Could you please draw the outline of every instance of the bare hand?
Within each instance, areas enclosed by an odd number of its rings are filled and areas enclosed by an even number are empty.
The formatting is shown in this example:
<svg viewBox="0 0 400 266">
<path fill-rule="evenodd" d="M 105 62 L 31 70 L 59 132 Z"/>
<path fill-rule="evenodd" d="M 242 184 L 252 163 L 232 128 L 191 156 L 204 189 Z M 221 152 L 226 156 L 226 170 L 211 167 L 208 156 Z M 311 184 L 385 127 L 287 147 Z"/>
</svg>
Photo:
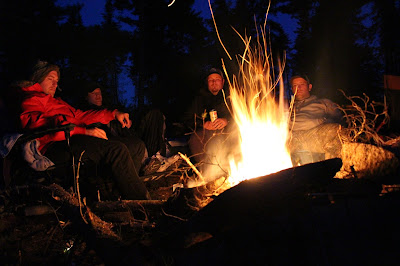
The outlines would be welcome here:
<svg viewBox="0 0 400 266">
<path fill-rule="evenodd" d="M 132 122 L 129 118 L 129 114 L 127 113 L 123 113 L 117 110 L 115 114 L 115 119 L 119 121 L 121 123 L 122 127 L 123 128 L 128 127 L 126 128 L 130 128 L 132 124 Z"/>
<path fill-rule="evenodd" d="M 223 118 L 219 118 L 214 121 L 215 122 L 207 121 L 203 126 L 204 128 L 208 130 L 212 130 L 223 129 L 228 123 L 227 119 Z"/>
<path fill-rule="evenodd" d="M 223 129 L 228 123 L 227 119 L 223 118 L 218 118 L 213 122 L 212 122 L 214 127 L 217 129 Z"/>
<path fill-rule="evenodd" d="M 211 121 L 206 121 L 203 126 L 203 128 L 207 129 L 208 130 L 215 130 L 215 129 Z"/>
<path fill-rule="evenodd" d="M 107 136 L 104 130 L 103 130 L 99 128 L 94 128 L 92 129 L 86 129 L 86 133 L 84 134 L 91 136 L 104 139 L 108 140 Z"/>
</svg>

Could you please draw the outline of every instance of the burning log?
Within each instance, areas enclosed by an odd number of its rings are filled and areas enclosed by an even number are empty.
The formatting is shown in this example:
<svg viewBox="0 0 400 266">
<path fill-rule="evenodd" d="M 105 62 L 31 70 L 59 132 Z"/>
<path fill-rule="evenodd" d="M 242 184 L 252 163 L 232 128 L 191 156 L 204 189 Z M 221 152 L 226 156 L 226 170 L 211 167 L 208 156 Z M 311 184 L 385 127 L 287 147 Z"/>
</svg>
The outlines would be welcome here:
<svg viewBox="0 0 400 266">
<path fill-rule="evenodd" d="M 341 159 L 336 158 L 316 163 L 303 165 L 278 172 L 273 174 L 244 181 L 222 193 L 206 206 L 197 213 L 173 235 L 175 240 L 168 239 L 168 242 L 172 241 L 178 246 L 189 247 L 195 243 L 190 243 L 190 239 L 196 240 L 195 234 L 205 235 L 210 234 L 214 236 L 228 230 L 234 228 L 246 226 L 250 220 L 257 221 L 264 219 L 271 213 L 279 211 L 280 207 L 294 199 L 304 198 L 305 194 L 313 188 L 318 188 L 322 185 L 327 185 L 332 178 L 342 165 Z"/>
</svg>

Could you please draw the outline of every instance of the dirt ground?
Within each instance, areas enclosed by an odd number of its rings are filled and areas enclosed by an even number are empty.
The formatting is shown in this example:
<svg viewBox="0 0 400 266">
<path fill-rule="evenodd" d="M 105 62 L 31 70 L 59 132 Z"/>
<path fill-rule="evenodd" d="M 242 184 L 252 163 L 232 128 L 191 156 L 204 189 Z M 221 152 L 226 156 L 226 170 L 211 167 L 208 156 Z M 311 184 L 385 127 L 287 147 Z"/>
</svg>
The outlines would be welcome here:
<svg viewBox="0 0 400 266">
<path fill-rule="evenodd" d="M 93 212 L 106 223 L 102 228 L 95 228 L 92 223 L 86 224 L 77 206 L 61 200 L 59 196 L 37 186 L 16 188 L 2 192 L 0 199 L 0 261 L 6 265 L 216 265 L 246 264 L 251 265 L 304 263 L 310 265 L 365 264 L 393 264 L 399 261 L 400 217 L 398 210 L 400 206 L 400 180 L 390 179 L 391 184 L 383 193 L 381 182 L 355 179 L 347 180 L 335 179 L 324 185 L 312 186 L 306 182 L 292 182 L 282 183 L 278 173 L 276 177 L 262 177 L 261 181 L 247 182 L 221 194 L 202 209 L 195 209 L 196 192 L 192 189 L 172 189 L 180 177 L 164 176 L 147 184 L 153 197 L 162 204 L 147 205 L 140 208 L 124 208 L 111 211 L 100 211 L 91 205 Z M 319 179 L 320 169 L 328 169 L 326 161 L 309 165 L 307 171 Z M 112 224 L 112 231 L 115 235 L 104 234 L 107 224 Z M 320 177 L 326 180 L 332 177 Z"/>
<path fill-rule="evenodd" d="M 162 265 L 169 265 L 168 260 L 161 255 L 154 256 L 154 237 L 160 233 L 158 225 L 162 211 L 159 204 L 148 206 L 134 210 L 127 208 L 104 213 L 100 212 L 99 218 L 113 225 L 112 229 L 117 237 L 113 238 L 93 229 L 92 225 L 85 223 L 77 207 L 60 200 L 58 196 L 50 193 L 37 185 L 8 189 L 0 194 L 0 261 L 6 265 L 97 265 L 110 264 L 116 260 L 118 264 L 137 265 L 159 265 L 158 260 L 162 261 Z M 173 193 L 171 184 L 178 181 L 179 177 L 169 177 L 169 181 L 159 180 L 148 185 L 153 198 L 157 198 L 161 202 L 165 202 Z M 153 186 L 158 186 L 156 191 Z M 128 258 L 134 256 L 133 260 Z M 172 217 L 172 221 L 177 219 Z"/>
</svg>

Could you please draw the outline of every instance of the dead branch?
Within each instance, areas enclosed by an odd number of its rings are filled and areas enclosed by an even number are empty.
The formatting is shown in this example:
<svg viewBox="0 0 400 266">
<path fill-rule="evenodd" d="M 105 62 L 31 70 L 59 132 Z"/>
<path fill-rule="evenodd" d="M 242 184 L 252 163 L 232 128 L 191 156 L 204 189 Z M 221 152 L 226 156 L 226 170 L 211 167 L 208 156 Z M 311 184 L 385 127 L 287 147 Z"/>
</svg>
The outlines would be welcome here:
<svg viewBox="0 0 400 266">
<path fill-rule="evenodd" d="M 92 227 L 97 232 L 102 236 L 108 237 L 112 239 L 116 239 L 118 240 L 121 238 L 117 234 L 112 231 L 113 224 L 103 221 L 95 214 L 91 211 L 89 207 L 85 205 L 82 214 L 85 219 L 89 220 Z M 57 184 L 52 184 L 48 186 L 41 186 L 42 190 L 47 191 L 51 193 L 53 198 L 58 201 L 69 204 L 70 206 L 80 208 L 80 203 L 78 199 L 74 196 L 66 191 L 60 186 Z"/>
<path fill-rule="evenodd" d="M 344 131 L 342 129 L 340 135 L 343 141 L 367 143 L 371 144 L 382 145 L 383 141 L 377 131 L 385 124 L 389 122 L 388 110 L 386 104 L 373 101 L 364 93 L 364 97 L 356 96 L 347 96 L 344 91 L 340 90 L 346 98 L 346 99 L 350 101 L 350 105 L 344 107 L 338 106 L 338 107 L 344 114 L 347 126 Z M 383 111 L 378 111 L 378 107 L 383 108 Z M 383 121 L 378 125 L 377 124 L 379 119 Z"/>
<path fill-rule="evenodd" d="M 82 205 L 80 192 L 79 185 L 79 178 L 80 168 L 82 161 L 82 157 L 85 151 L 82 151 L 82 152 L 79 159 L 78 164 L 76 175 L 76 190 L 79 203 L 79 207 L 81 216 L 83 220 L 87 225 L 88 223 L 83 214 L 82 209 Z"/>
<path fill-rule="evenodd" d="M 86 208 L 86 215 L 89 219 L 93 228 L 96 232 L 100 233 L 100 236 L 104 236 L 108 238 L 119 240 L 120 240 L 120 238 L 113 230 L 112 232 L 113 224 L 104 221 L 91 211 L 89 207 L 87 205 Z"/>
<path fill-rule="evenodd" d="M 193 165 L 188 157 L 179 152 L 178 154 L 182 157 L 193 170 L 198 176 L 202 182 L 204 179 L 202 175 L 194 165 Z"/>
<path fill-rule="evenodd" d="M 162 212 L 165 216 L 177 219 L 183 221 L 185 221 L 186 223 L 187 219 L 184 219 L 180 217 L 169 214 L 164 211 L 164 209 L 162 209 Z"/>
<path fill-rule="evenodd" d="M 94 203 L 92 207 L 94 211 L 103 211 L 101 212 L 120 210 L 128 208 L 133 209 L 138 209 L 144 207 L 155 207 L 160 206 L 166 202 L 162 200 L 122 200 L 120 201 L 106 201 L 98 202 Z"/>
</svg>

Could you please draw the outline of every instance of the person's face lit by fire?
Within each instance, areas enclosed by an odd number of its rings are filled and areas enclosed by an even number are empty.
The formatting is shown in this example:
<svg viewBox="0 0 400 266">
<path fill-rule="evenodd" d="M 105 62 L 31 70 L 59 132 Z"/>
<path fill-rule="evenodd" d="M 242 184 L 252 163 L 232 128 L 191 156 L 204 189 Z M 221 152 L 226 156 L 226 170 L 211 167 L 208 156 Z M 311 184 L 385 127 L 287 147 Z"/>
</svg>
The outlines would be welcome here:
<svg viewBox="0 0 400 266">
<path fill-rule="evenodd" d="M 217 95 L 224 85 L 224 80 L 219 74 L 215 73 L 208 75 L 207 81 L 208 85 L 208 89 L 213 95 Z"/>
<path fill-rule="evenodd" d="M 57 71 L 51 71 L 44 79 L 43 81 L 38 84 L 42 87 L 44 93 L 53 97 L 54 97 L 58 84 L 59 79 Z"/>
<path fill-rule="evenodd" d="M 91 92 L 89 92 L 87 97 L 88 103 L 93 105 L 100 106 L 102 105 L 102 93 L 100 88 L 97 88 Z"/>
<path fill-rule="evenodd" d="M 308 98 L 311 96 L 310 92 L 312 88 L 312 84 L 310 84 L 304 79 L 300 77 L 296 78 L 295 77 L 292 81 L 292 91 L 295 96 L 295 99 L 298 100 L 303 100 Z"/>
</svg>

